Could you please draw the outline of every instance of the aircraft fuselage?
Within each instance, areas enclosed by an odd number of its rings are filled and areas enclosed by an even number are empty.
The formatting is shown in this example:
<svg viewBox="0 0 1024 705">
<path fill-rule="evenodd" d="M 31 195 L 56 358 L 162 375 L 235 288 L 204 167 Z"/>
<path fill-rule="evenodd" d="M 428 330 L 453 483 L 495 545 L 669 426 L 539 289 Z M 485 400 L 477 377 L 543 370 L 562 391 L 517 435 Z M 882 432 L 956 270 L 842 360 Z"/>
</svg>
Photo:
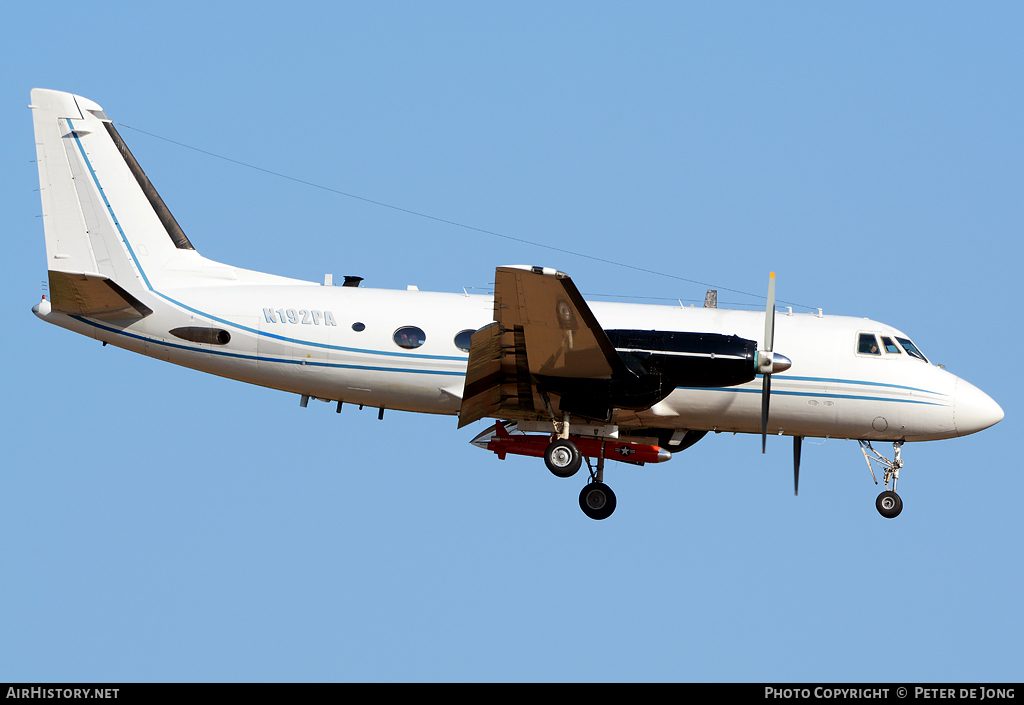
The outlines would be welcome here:
<svg viewBox="0 0 1024 705">
<path fill-rule="evenodd" d="M 119 347 L 220 376 L 326 400 L 398 410 L 455 415 L 459 410 L 468 353 L 455 346 L 456 335 L 490 323 L 494 300 L 488 296 L 316 285 L 311 284 L 210 286 L 162 292 L 146 301 L 155 313 L 129 325 L 51 313 L 44 319 Z M 899 330 L 868 319 L 826 315 L 778 313 L 774 346 L 794 362 L 791 370 L 773 375 L 770 433 L 854 439 L 923 441 L 966 435 L 990 424 L 995 411 L 985 404 L 986 395 L 953 374 L 904 352 L 857 354 L 859 334 L 869 333 L 892 340 L 907 337 Z M 613 421 L 621 427 L 760 433 L 760 381 L 737 386 L 717 388 L 678 388 L 666 399 L 645 412 L 616 411 Z M 634 329 L 720 333 L 758 340 L 764 321 L 763 312 L 596 302 L 590 305 L 605 330 Z M 231 333 L 228 344 L 199 344 L 170 335 L 170 330 L 185 327 L 221 328 Z M 414 350 L 401 349 L 394 340 L 395 331 L 412 326 L 422 329 L 426 340 Z"/>
</svg>

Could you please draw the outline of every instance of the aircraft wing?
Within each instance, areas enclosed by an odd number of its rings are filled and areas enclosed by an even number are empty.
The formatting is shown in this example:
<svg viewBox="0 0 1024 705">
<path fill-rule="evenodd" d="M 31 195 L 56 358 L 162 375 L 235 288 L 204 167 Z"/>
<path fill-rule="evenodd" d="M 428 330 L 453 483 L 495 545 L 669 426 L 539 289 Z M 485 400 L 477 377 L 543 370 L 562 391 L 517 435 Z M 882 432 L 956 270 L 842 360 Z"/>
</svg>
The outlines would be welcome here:
<svg viewBox="0 0 1024 705">
<path fill-rule="evenodd" d="M 545 416 L 545 400 L 537 384 L 538 378 L 593 380 L 610 380 L 614 375 L 624 373 L 625 367 L 609 339 L 568 275 L 552 269 L 520 266 L 497 268 L 495 278 L 494 323 L 477 331 L 472 338 L 459 424 L 460 428 L 484 417 L 532 418 L 540 414 Z"/>
</svg>

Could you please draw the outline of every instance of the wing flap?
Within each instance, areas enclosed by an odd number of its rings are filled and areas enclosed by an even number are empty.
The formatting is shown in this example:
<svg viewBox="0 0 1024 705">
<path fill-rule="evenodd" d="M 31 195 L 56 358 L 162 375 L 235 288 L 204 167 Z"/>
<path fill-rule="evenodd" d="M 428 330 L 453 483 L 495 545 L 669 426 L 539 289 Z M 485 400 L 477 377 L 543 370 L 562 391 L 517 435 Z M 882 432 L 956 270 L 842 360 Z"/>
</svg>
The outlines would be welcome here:
<svg viewBox="0 0 1024 705">
<path fill-rule="evenodd" d="M 501 373 L 500 328 L 498 324 L 493 323 L 475 332 L 471 339 L 470 351 L 459 419 L 459 428 L 489 415 L 490 410 L 497 408 L 500 395 Z"/>
<path fill-rule="evenodd" d="M 535 397 L 527 362 L 527 357 L 521 326 L 506 331 L 499 323 L 493 323 L 479 330 L 472 336 L 467 373 L 459 417 L 459 429 L 479 419 L 493 416 L 520 417 L 524 414 L 532 415 L 539 402 Z"/>
</svg>

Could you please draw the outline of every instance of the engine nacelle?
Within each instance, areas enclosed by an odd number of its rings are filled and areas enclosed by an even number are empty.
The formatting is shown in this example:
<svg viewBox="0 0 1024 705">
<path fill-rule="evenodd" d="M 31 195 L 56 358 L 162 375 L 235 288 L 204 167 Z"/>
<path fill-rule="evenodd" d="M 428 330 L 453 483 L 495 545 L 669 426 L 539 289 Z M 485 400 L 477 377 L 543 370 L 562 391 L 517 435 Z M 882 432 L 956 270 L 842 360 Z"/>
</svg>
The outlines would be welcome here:
<svg viewBox="0 0 1024 705">
<path fill-rule="evenodd" d="M 607 330 L 609 339 L 627 365 L 634 369 L 637 363 L 642 365 L 647 373 L 663 375 L 671 381 L 673 387 L 726 387 L 739 385 L 753 380 L 757 373 L 757 342 L 733 335 L 645 330 Z"/>
</svg>

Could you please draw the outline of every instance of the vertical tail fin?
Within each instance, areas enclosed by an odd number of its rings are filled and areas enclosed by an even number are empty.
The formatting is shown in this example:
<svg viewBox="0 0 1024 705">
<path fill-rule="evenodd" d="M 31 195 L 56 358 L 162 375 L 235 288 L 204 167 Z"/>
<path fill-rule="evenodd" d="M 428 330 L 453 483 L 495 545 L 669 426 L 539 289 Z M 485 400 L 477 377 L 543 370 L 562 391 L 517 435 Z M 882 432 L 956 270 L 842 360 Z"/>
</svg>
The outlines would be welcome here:
<svg viewBox="0 0 1024 705">
<path fill-rule="evenodd" d="M 182 256 L 199 257 L 100 106 L 78 95 L 35 88 L 31 93 L 48 267 L 59 291 L 63 285 L 67 297 L 77 293 L 73 284 L 69 290 L 67 282 L 112 281 L 124 292 L 135 295 L 153 288 L 149 277 Z M 54 306 L 61 304 L 54 296 Z"/>
</svg>

